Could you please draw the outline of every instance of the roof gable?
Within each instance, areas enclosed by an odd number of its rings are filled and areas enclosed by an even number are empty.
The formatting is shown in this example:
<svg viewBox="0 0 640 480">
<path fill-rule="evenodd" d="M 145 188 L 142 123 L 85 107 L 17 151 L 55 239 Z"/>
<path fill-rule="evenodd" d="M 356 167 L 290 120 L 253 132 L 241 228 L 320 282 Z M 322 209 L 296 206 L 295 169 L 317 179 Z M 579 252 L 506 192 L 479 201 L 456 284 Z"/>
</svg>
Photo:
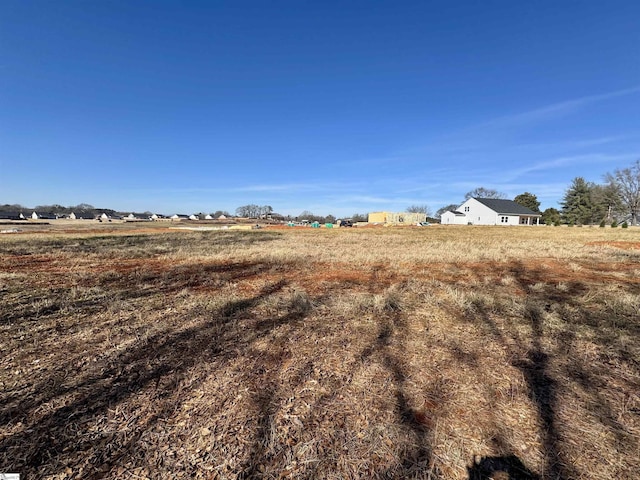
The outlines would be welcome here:
<svg viewBox="0 0 640 480">
<path fill-rule="evenodd" d="M 499 199 L 477 198 L 473 198 L 477 201 L 489 208 L 500 214 L 530 215 L 539 216 L 541 215 L 511 200 Z"/>
</svg>

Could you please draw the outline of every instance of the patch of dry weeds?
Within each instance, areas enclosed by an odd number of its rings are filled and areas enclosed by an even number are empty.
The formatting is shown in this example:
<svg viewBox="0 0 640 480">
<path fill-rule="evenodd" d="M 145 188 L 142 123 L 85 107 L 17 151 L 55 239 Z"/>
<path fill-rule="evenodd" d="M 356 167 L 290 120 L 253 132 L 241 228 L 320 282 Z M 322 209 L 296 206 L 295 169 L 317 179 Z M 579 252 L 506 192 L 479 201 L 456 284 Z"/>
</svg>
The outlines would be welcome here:
<svg viewBox="0 0 640 480">
<path fill-rule="evenodd" d="M 632 479 L 640 469 L 640 349 L 638 345 L 640 290 L 632 249 L 622 250 L 609 242 L 633 242 L 625 232 L 574 229 L 431 229 L 174 233 L 24 235 L 0 242 L 0 471 L 17 471 L 30 478 L 418 478 L 446 479 L 531 478 Z"/>
</svg>

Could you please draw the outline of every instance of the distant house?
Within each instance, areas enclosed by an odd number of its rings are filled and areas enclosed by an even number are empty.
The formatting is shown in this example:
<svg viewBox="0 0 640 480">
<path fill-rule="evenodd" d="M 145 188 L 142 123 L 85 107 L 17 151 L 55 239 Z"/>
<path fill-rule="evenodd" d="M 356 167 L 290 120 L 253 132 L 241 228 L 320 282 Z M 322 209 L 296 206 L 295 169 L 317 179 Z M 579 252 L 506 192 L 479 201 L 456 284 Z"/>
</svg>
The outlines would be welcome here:
<svg viewBox="0 0 640 480">
<path fill-rule="evenodd" d="M 99 220 L 104 221 L 109 221 L 110 219 L 110 218 L 106 213 L 102 213 L 99 217 Z"/>
<path fill-rule="evenodd" d="M 223 220 L 227 219 L 227 216 L 223 214 L 221 214 L 218 218 L 219 220 Z"/>
<path fill-rule="evenodd" d="M 171 218 L 171 220 L 185 220 L 189 219 L 189 216 L 184 214 L 175 214 L 169 218 Z"/>
<path fill-rule="evenodd" d="M 135 220 L 138 218 L 132 213 L 131 213 L 127 216 L 123 218 L 126 220 Z"/>
<path fill-rule="evenodd" d="M 213 218 L 210 214 L 206 214 L 208 215 L 205 215 L 204 219 L 207 220 L 212 220 Z"/>
<path fill-rule="evenodd" d="M 153 214 L 150 216 L 150 220 L 154 220 L 154 221 L 159 219 L 159 216 L 157 214 Z"/>
<path fill-rule="evenodd" d="M 76 220 L 77 217 L 76 216 L 74 212 L 71 212 L 68 217 L 68 218 L 72 220 Z"/>
<path fill-rule="evenodd" d="M 24 220 L 27 218 L 21 212 L 9 211 L 0 211 L 0 219 L 5 220 Z"/>
<path fill-rule="evenodd" d="M 450 211 L 446 212 L 441 215 L 441 224 L 445 225 L 449 224 L 456 225 L 538 225 L 540 222 L 541 215 L 511 200 L 479 198 L 470 198 L 454 211 Z"/>
<path fill-rule="evenodd" d="M 57 216 L 54 212 L 38 213 L 34 211 L 31 215 L 30 218 L 34 220 L 39 220 L 37 219 L 44 220 L 54 220 L 58 218 L 58 214 Z"/>
</svg>

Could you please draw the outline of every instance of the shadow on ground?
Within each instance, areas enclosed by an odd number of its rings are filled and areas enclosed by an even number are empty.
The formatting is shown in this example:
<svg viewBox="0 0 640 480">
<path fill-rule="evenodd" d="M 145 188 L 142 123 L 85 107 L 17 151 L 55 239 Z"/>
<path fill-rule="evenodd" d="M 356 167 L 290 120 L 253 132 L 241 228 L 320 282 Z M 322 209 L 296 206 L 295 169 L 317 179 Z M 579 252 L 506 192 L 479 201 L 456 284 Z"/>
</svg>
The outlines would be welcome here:
<svg viewBox="0 0 640 480">
<path fill-rule="evenodd" d="M 249 390 L 251 407 L 257 411 L 252 425 L 256 435 L 246 437 L 248 454 L 233 473 L 238 478 L 270 478 L 265 465 L 285 466 L 285 451 L 275 449 L 276 418 L 293 387 L 302 386 L 315 366 L 313 357 L 297 367 L 299 374 L 285 392 L 277 380 L 292 357 L 286 336 L 295 329 L 306 329 L 321 336 L 325 330 L 337 327 L 307 320 L 319 309 L 331 302 L 328 297 L 291 293 L 283 306 L 282 295 L 296 287 L 281 279 L 264 285 L 258 293 L 210 307 L 199 304 L 178 314 L 192 320 L 183 327 L 168 309 L 167 327 L 132 342 L 93 363 L 73 364 L 77 356 L 50 369 L 47 375 L 26 387 L 6 388 L 1 396 L 0 425 L 6 433 L 0 438 L 0 471 L 17 471 L 35 479 L 56 474 L 73 465 L 70 478 L 103 478 L 135 453 L 146 431 L 166 423 L 205 378 L 186 376 L 196 365 L 211 364 L 214 371 L 241 359 L 247 362 L 247 372 L 237 378 L 238 388 L 250 382 L 259 387 Z M 499 436 L 494 440 L 499 454 L 474 458 L 467 470 L 468 479 L 507 478 L 512 480 L 569 479 L 580 477 L 588 466 L 572 464 L 564 434 L 569 427 L 558 421 L 558 410 L 569 383 L 581 386 L 583 397 L 607 431 L 618 440 L 620 456 L 637 453 L 638 441 L 614 413 L 615 409 L 604 393 L 608 371 L 583 364 L 573 355 L 579 328 L 590 328 L 595 342 L 608 350 L 612 360 L 623 362 L 640 375 L 637 355 L 612 339 L 612 328 L 637 338 L 640 324 L 625 311 L 593 310 L 583 300 L 590 287 L 577 281 L 560 290 L 546 283 L 544 271 L 514 262 L 509 272 L 526 295 L 524 310 L 516 319 L 479 302 L 463 312 L 452 308 L 450 316 L 481 327 L 488 341 L 497 342 L 508 351 L 512 366 L 522 375 L 537 413 L 545 460 L 544 472 L 533 472 L 514 454 L 515 448 Z M 395 402 L 393 427 L 404 431 L 413 440 L 393 466 L 369 472 L 374 478 L 445 478 L 434 454 L 434 426 L 438 422 L 437 411 L 430 416 L 412 406 L 408 389 L 409 369 L 402 354 L 412 333 L 407 325 L 411 312 L 391 298 L 371 313 L 376 334 L 367 346 L 352 354 L 356 359 L 346 376 L 326 383 L 329 391 L 317 398 L 299 424 L 312 424 L 314 410 L 330 403 L 360 370 L 372 364 L 382 367 L 390 379 Z M 269 263 L 248 261 L 173 270 L 158 276 L 104 276 L 96 283 L 115 292 L 118 300 L 132 304 L 148 298 L 169 297 L 204 285 L 214 290 L 228 284 L 257 278 L 274 267 Z M 35 309 L 3 309 L 0 325 L 37 325 L 37 320 L 85 311 L 84 323 L 91 324 L 93 300 L 71 301 Z M 95 428 L 111 412 L 148 391 L 154 392 L 153 407 L 138 416 L 133 412 L 130 430 Z M 124 245 L 106 236 L 82 243 L 90 252 L 126 245 L 144 250 L 145 239 L 117 237 Z M 452 341 L 449 351 L 459 365 L 478 370 L 478 382 L 482 382 L 478 356 Z M 277 239 L 269 236 L 242 235 L 223 237 L 211 248 L 226 248 L 229 244 Z M 427 378 L 425 395 L 441 406 L 447 403 L 446 393 L 438 383 Z M 274 314 L 257 318 L 251 311 L 272 301 Z M 297 478 L 313 478 L 327 471 L 307 465 Z M 182 465 L 182 471 L 191 476 L 202 473 L 199 465 Z M 261 341 L 277 344 L 267 354 L 256 347 Z M 623 385 L 632 392 L 640 389 L 636 377 Z M 561 325 L 548 325 L 551 312 Z M 335 424 L 331 433 L 338 435 L 342 426 Z M 199 234 L 199 242 L 210 238 Z"/>
<path fill-rule="evenodd" d="M 617 440 L 619 454 L 632 459 L 638 447 L 638 440 L 629 429 L 618 420 L 614 407 L 604 393 L 614 369 L 606 369 L 581 362 L 576 354 L 578 330 L 586 328 L 590 330 L 590 338 L 601 346 L 617 362 L 625 362 L 635 371 L 636 380 L 616 378 L 614 383 L 630 392 L 640 388 L 640 364 L 622 343 L 614 341 L 621 332 L 635 338 L 640 332 L 640 324 L 630 311 L 613 311 L 602 305 L 596 308 L 589 304 L 589 286 L 580 282 L 574 282 L 561 288 L 546 282 L 545 271 L 516 262 L 508 269 L 522 291 L 526 292 L 524 312 L 520 318 L 507 320 L 510 314 L 503 314 L 499 308 L 477 301 L 460 316 L 461 320 L 485 326 L 487 337 L 505 348 L 512 359 L 512 365 L 520 371 L 527 384 L 529 397 L 536 407 L 544 446 L 545 465 L 543 477 L 533 474 L 512 452 L 510 445 L 499 442 L 498 449 L 504 452 L 502 456 L 485 457 L 469 468 L 469 479 L 490 478 L 493 471 L 502 472 L 510 479 L 548 478 L 553 479 L 578 479 L 588 466 L 574 464 L 569 453 L 572 447 L 566 442 L 566 434 L 573 426 L 561 423 L 557 417 L 562 395 L 571 395 L 571 385 L 580 385 L 580 401 L 586 403 L 590 411 L 595 412 L 599 421 Z M 476 367 L 474 358 L 454 344 L 454 357 L 472 368 Z M 631 293 L 636 291 L 637 285 L 629 284 L 628 289 Z M 522 327 L 527 327 L 530 335 L 522 335 Z M 552 317 L 556 320 L 554 326 L 550 324 Z"/>
</svg>

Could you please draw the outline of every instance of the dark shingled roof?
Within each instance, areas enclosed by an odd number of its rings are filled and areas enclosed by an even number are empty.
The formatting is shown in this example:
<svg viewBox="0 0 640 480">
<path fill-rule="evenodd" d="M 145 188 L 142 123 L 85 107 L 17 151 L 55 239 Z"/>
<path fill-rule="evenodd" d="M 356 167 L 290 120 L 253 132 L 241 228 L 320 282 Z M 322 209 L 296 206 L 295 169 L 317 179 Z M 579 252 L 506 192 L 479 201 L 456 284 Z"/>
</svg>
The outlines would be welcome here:
<svg viewBox="0 0 640 480">
<path fill-rule="evenodd" d="M 21 219 L 20 216 L 21 212 L 13 211 L 0 211 L 0 219 L 6 219 L 17 220 Z M 26 217 L 27 215 L 22 214 L 27 218 Z"/>
<path fill-rule="evenodd" d="M 497 213 L 502 214 L 529 215 L 536 215 L 541 215 L 511 200 L 499 199 L 477 198 L 474 199 L 493 210 Z"/>
</svg>

